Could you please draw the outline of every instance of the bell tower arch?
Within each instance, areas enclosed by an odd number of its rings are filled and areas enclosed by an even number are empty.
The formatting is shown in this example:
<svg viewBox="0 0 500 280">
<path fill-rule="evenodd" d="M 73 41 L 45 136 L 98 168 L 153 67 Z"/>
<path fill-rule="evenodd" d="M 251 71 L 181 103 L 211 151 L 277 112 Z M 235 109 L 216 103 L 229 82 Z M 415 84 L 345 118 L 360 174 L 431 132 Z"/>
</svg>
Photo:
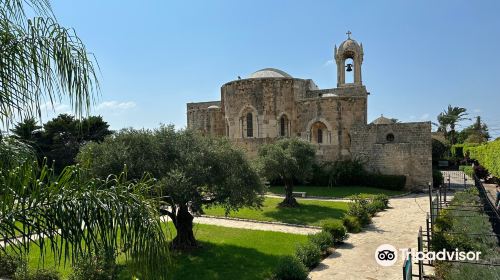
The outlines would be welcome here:
<svg viewBox="0 0 500 280">
<path fill-rule="evenodd" d="M 337 66 L 337 87 L 340 87 L 354 85 L 362 85 L 361 67 L 363 60 L 363 46 L 357 43 L 355 40 L 351 39 L 351 34 L 353 34 L 349 30 L 346 34 L 349 36 L 345 41 L 340 44 L 339 49 L 335 44 L 334 56 Z M 346 72 L 353 72 L 353 81 L 346 83 Z"/>
</svg>

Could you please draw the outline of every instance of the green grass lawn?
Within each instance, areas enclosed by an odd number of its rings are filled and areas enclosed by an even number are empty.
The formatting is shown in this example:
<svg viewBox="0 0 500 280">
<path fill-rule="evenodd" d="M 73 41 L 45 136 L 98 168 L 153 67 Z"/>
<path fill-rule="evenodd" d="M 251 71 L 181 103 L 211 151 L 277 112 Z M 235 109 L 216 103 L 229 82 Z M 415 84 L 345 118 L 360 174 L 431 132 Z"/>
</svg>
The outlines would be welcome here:
<svg viewBox="0 0 500 280">
<path fill-rule="evenodd" d="M 307 236 L 275 232 L 231 228 L 198 224 L 194 229 L 196 238 L 203 247 L 190 252 L 178 253 L 173 253 L 173 267 L 171 271 L 174 280 L 179 279 L 187 280 L 204 279 L 241 279 L 245 280 L 262 279 L 269 279 L 280 257 L 293 254 L 298 243 L 306 243 Z M 39 251 L 34 245 L 29 255 L 29 267 L 34 268 L 39 267 Z M 120 280 L 129 280 L 133 278 L 126 269 L 124 256 L 119 256 L 118 261 L 124 268 L 120 275 Z M 52 254 L 47 253 L 44 267 L 51 268 L 56 266 Z M 66 267 L 61 266 L 57 267 L 64 279 L 72 272 L 68 264 Z M 175 237 L 175 229 L 169 224 L 170 233 Z"/>
<path fill-rule="evenodd" d="M 228 228 L 208 225 L 198 225 L 195 230 L 197 239 L 201 241 L 203 248 L 189 253 L 183 253 L 174 257 L 174 279 L 243 279 L 247 280 L 256 279 L 269 279 L 280 257 L 286 255 L 293 255 L 297 244 L 306 242 L 308 236 L 274 232 Z"/>
<path fill-rule="evenodd" d="M 402 194 L 407 192 L 405 191 L 400 191 L 388 190 L 370 187 L 360 186 L 337 186 L 333 187 L 319 186 L 295 186 L 293 191 L 302 192 L 306 192 L 308 197 L 309 196 L 338 197 L 346 197 L 357 194 L 385 194 L 389 196 L 397 195 Z M 284 186 L 273 186 L 269 188 L 269 192 L 276 194 L 284 194 Z"/>
<path fill-rule="evenodd" d="M 336 220 L 340 219 L 347 210 L 347 203 L 345 202 L 309 200 L 304 200 L 298 199 L 299 207 L 293 208 L 279 208 L 277 204 L 284 199 L 278 198 L 271 198 L 267 197 L 264 202 L 263 208 L 259 210 L 255 209 L 243 208 L 236 212 L 230 212 L 229 217 L 249 219 L 255 220 L 281 222 L 295 224 L 321 226 L 324 222 Z M 224 216 L 225 212 L 223 208 L 219 207 L 204 209 L 206 215 L 220 216 Z"/>
</svg>

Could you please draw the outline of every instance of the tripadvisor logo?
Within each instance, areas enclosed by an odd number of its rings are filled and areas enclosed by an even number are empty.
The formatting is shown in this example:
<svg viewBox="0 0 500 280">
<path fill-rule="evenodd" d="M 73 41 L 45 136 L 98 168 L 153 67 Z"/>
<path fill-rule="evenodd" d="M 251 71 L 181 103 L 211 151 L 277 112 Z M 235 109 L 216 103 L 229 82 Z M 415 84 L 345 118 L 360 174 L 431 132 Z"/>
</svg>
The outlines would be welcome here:
<svg viewBox="0 0 500 280">
<path fill-rule="evenodd" d="M 425 252 L 412 249 L 411 254 L 412 260 L 421 261 L 432 261 L 436 260 L 457 261 L 479 261 L 481 253 L 480 251 L 460 251 L 456 248 L 453 252 L 445 249 L 438 251 L 433 251 Z M 397 260 L 398 250 L 393 246 L 389 244 L 383 244 L 378 247 L 375 252 L 375 259 L 378 264 L 382 266 L 391 266 L 395 264 Z M 410 250 L 407 248 L 399 249 L 402 261 L 408 258 L 410 254 Z"/>
</svg>

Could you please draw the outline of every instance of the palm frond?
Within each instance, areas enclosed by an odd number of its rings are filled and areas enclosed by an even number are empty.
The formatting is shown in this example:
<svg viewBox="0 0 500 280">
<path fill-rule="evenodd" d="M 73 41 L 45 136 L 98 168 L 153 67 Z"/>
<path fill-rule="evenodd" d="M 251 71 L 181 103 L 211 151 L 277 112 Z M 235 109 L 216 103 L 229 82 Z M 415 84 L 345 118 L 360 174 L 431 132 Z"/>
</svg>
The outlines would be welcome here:
<svg viewBox="0 0 500 280">
<path fill-rule="evenodd" d="M 5 125 L 14 117 L 30 117 L 35 114 L 41 116 L 41 105 L 47 101 L 52 104 L 56 101 L 60 101 L 64 97 L 68 97 L 75 113 L 80 117 L 84 111 L 88 111 L 91 100 L 99 90 L 99 86 L 97 77 L 98 65 L 93 54 L 88 53 L 84 45 L 74 30 L 62 27 L 51 17 L 39 17 L 26 21 L 25 25 L 15 21 L 3 11 L 0 15 L 0 119 Z M 7 1 L 13 7 L 21 1 L 11 0 Z M 34 4 L 45 6 L 38 2 L 45 1 L 28 1 Z"/>
<path fill-rule="evenodd" d="M 0 196 L 0 235 L 11 250 L 20 253 L 26 252 L 33 246 L 38 246 L 43 257 L 47 250 L 53 252 L 57 259 L 74 261 L 84 254 L 90 254 L 99 247 L 125 253 L 134 268 L 138 270 L 145 279 L 166 279 L 168 266 L 168 243 L 162 227 L 156 202 L 145 197 L 153 183 L 151 179 L 146 178 L 136 183 L 127 182 L 125 173 L 118 176 L 110 176 L 106 180 L 88 179 L 84 172 L 77 166 L 68 167 L 57 178 L 47 165 L 39 169 L 36 164 L 26 163 L 21 166 L 0 173 L 0 186 L 4 189 Z M 1 250 L 7 250 L 4 246 Z"/>
</svg>

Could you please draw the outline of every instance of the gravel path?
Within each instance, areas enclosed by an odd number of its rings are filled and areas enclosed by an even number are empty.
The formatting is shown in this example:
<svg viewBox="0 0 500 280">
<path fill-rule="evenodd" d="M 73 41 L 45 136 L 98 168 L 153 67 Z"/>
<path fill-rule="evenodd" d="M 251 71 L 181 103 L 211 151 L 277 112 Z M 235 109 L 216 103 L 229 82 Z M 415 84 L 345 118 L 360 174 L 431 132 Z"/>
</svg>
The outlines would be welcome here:
<svg viewBox="0 0 500 280">
<path fill-rule="evenodd" d="M 337 279 L 368 279 L 372 280 L 377 279 L 383 280 L 398 279 L 402 279 L 402 268 L 403 262 L 399 256 L 395 265 L 388 267 L 379 266 L 376 262 L 374 257 L 376 248 L 380 245 L 385 244 L 390 244 L 394 246 L 398 249 L 403 248 L 417 248 L 417 235 L 419 226 L 425 227 L 426 212 L 429 210 L 428 195 L 413 195 L 400 198 L 395 198 L 390 200 L 390 209 L 379 213 L 373 219 L 373 223 L 362 232 L 357 234 L 351 234 L 345 244 L 336 249 L 334 253 L 322 261 L 322 263 L 311 272 L 309 276 L 312 280 Z M 417 273 L 417 269 L 414 265 L 414 273 Z M 425 267 L 427 273 L 429 268 Z"/>
<path fill-rule="evenodd" d="M 320 229 L 304 227 L 300 227 L 288 225 L 256 222 L 248 221 L 226 219 L 222 218 L 204 217 L 195 217 L 194 223 L 215 225 L 220 226 L 237 228 L 257 230 L 271 231 L 289 233 L 296 234 L 300 234 L 304 235 L 316 233 L 320 231 Z"/>
<path fill-rule="evenodd" d="M 306 198 L 301 197 L 297 197 L 298 200 L 307 200 L 326 201 L 337 201 L 344 202 L 348 202 L 352 201 L 350 199 L 342 198 L 328 198 L 310 197 L 304 197 Z M 265 197 L 275 198 L 279 198 L 283 199 L 284 197 L 284 195 L 266 194 Z"/>
</svg>

